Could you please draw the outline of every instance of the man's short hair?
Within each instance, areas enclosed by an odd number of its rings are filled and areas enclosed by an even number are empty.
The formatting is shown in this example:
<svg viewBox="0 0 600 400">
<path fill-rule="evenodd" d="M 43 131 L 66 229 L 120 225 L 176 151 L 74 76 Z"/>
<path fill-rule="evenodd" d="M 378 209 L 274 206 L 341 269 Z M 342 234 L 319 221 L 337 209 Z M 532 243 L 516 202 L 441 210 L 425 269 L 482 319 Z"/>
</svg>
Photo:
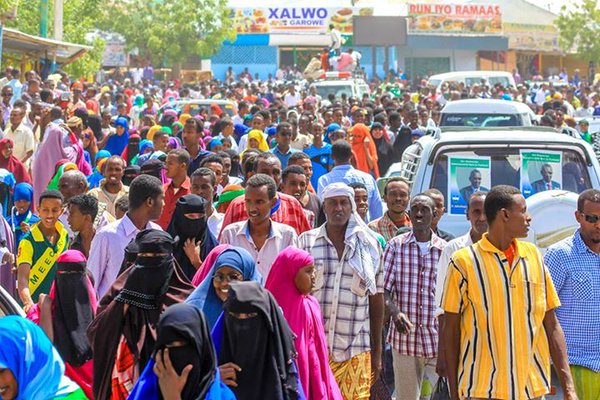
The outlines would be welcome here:
<svg viewBox="0 0 600 400">
<path fill-rule="evenodd" d="M 474 174 L 478 173 L 481 174 L 480 170 L 476 169 L 475 169 L 471 170 L 471 171 L 469 175 L 469 178 L 472 178 Z"/>
<path fill-rule="evenodd" d="M 267 186 L 267 190 L 269 199 L 275 198 L 276 194 L 277 188 L 276 184 L 273 178 L 265 174 L 255 174 L 247 180 L 246 185 L 246 189 L 251 188 L 259 188 L 263 186 Z"/>
<path fill-rule="evenodd" d="M 153 176 L 146 174 L 142 174 L 133 179 L 129 187 L 129 192 L 128 196 L 130 209 L 133 210 L 139 209 L 148 199 L 155 199 L 164 192 L 161 180 Z"/>
<path fill-rule="evenodd" d="M 292 126 L 290 123 L 286 122 L 283 122 L 279 124 L 278 125 L 276 128 L 276 133 L 279 134 L 283 129 L 284 128 L 292 128 Z"/>
<path fill-rule="evenodd" d="M 64 202 L 64 198 L 62 194 L 57 190 L 44 190 L 40 196 L 38 204 L 42 205 L 41 204 L 43 199 L 57 199 L 61 201 L 62 202 Z"/>
<path fill-rule="evenodd" d="M 425 192 L 420 193 L 411 198 L 409 202 L 409 207 L 410 209 L 410 204 L 418 197 L 423 197 L 427 199 L 433 213 L 435 210 L 435 202 L 432 197 L 428 194 Z"/>
<path fill-rule="evenodd" d="M 388 186 L 392 183 L 396 182 L 400 182 L 406 184 L 410 192 L 410 185 L 406 179 L 402 177 L 396 176 L 393 177 L 389 178 L 386 182 L 384 188 L 384 195 L 387 195 Z"/>
<path fill-rule="evenodd" d="M 121 212 L 126 213 L 129 209 L 129 201 L 128 196 L 120 196 L 115 203 L 115 209 L 118 210 L 123 211 Z"/>
<path fill-rule="evenodd" d="M 211 154 L 203 158 L 199 165 L 201 167 L 203 167 L 211 163 L 217 163 L 223 166 L 223 162 L 222 157 L 217 154 Z"/>
<path fill-rule="evenodd" d="M 307 154 L 303 152 L 296 152 L 291 154 L 288 160 L 288 165 L 292 164 L 293 165 L 294 165 L 301 160 L 308 159 L 306 160 L 310 160 L 310 156 Z"/>
<path fill-rule="evenodd" d="M 515 203 L 514 196 L 522 193 L 519 189 L 513 186 L 507 185 L 498 185 L 491 188 L 490 192 L 487 193 L 484 205 L 484 209 L 488 223 L 491 225 L 494 221 L 499 211 L 504 208 L 507 209 L 511 207 Z"/>
<path fill-rule="evenodd" d="M 117 161 L 121 164 L 124 169 L 127 166 L 125 161 L 121 156 L 117 155 L 111 155 L 113 156 L 109 157 L 105 164 L 106 165 L 108 165 L 110 162 Z"/>
<path fill-rule="evenodd" d="M 338 140 L 332 144 L 332 149 L 331 154 L 333 159 L 339 162 L 349 162 L 351 158 L 352 154 L 352 149 L 351 144 L 344 140 Z"/>
<path fill-rule="evenodd" d="M 87 194 L 83 194 L 81 195 L 77 195 L 73 197 L 68 201 L 71 206 L 77 206 L 80 212 L 84 215 L 89 215 L 93 223 L 97 215 L 98 211 L 98 202 L 97 198 L 91 195 Z"/>
<path fill-rule="evenodd" d="M 348 183 L 348 186 L 355 190 L 358 189 L 363 189 L 366 191 L 368 191 L 366 186 L 364 183 L 360 182 L 350 182 L 352 183 Z"/>
<path fill-rule="evenodd" d="M 253 168 L 253 172 L 257 172 L 258 165 L 261 160 L 266 161 L 273 159 L 275 159 L 279 161 L 279 158 L 273 153 L 267 152 L 264 152 L 260 153 L 256 156 L 255 161 Z"/>
<path fill-rule="evenodd" d="M 293 165 L 285 168 L 282 173 L 282 182 L 285 182 L 287 178 L 290 174 L 296 174 L 306 176 L 306 174 L 303 168 L 298 165 Z"/>
<path fill-rule="evenodd" d="M 168 155 L 172 155 L 176 157 L 179 163 L 184 164 L 189 167 L 191 158 L 190 155 L 187 150 L 183 149 L 172 149 L 168 154 Z"/>
<path fill-rule="evenodd" d="M 424 191 L 423 194 L 427 196 L 440 196 L 444 197 L 443 193 L 439 190 L 435 188 L 431 188 Z"/>
<path fill-rule="evenodd" d="M 209 176 L 212 185 L 215 186 L 216 184 L 216 174 L 211 169 L 204 167 L 200 167 L 193 172 L 191 176 L 191 179 L 195 178 L 193 177 Z"/>
<path fill-rule="evenodd" d="M 486 197 L 488 193 L 489 192 L 479 191 L 475 191 L 475 192 L 471 194 L 467 200 L 467 210 L 469 209 L 470 205 L 472 199 L 479 197 Z"/>
<path fill-rule="evenodd" d="M 600 203 L 600 190 L 594 189 L 587 189 L 580 194 L 578 198 L 577 205 L 577 209 L 579 212 L 583 212 L 583 209 L 586 201 L 588 201 L 594 203 Z"/>
</svg>

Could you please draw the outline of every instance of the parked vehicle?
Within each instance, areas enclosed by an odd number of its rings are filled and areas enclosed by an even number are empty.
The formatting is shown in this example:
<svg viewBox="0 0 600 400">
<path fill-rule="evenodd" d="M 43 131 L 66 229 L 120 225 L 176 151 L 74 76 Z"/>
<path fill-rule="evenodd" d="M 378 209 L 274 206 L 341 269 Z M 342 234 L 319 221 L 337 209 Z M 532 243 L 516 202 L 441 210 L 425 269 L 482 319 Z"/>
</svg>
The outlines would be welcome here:
<svg viewBox="0 0 600 400">
<path fill-rule="evenodd" d="M 0 317 L 11 315 L 18 315 L 24 317 L 26 316 L 22 308 L 16 301 L 4 288 L 0 286 Z"/>
<path fill-rule="evenodd" d="M 439 94 L 443 85 L 453 83 L 462 83 L 467 86 L 472 86 L 475 84 L 485 84 L 491 86 L 498 84 L 498 83 L 505 87 L 511 86 L 516 87 L 515 81 L 511 73 L 502 71 L 457 71 L 433 75 L 428 79 L 427 86 L 435 90 Z"/>
<path fill-rule="evenodd" d="M 492 99 L 466 99 L 447 102 L 441 112 L 441 116 L 440 127 L 481 127 L 485 128 L 490 127 L 505 127 L 530 126 L 534 125 L 535 115 L 533 111 L 526 105 L 520 102 Z"/>
<path fill-rule="evenodd" d="M 368 84 L 361 78 L 352 77 L 350 73 L 339 72 L 327 72 L 322 79 L 316 81 L 310 85 L 315 87 L 319 96 L 323 99 L 327 99 L 329 94 L 333 94 L 340 99 L 343 93 L 348 97 L 355 97 L 360 99 L 365 93 L 369 95 L 370 91 Z"/>
</svg>

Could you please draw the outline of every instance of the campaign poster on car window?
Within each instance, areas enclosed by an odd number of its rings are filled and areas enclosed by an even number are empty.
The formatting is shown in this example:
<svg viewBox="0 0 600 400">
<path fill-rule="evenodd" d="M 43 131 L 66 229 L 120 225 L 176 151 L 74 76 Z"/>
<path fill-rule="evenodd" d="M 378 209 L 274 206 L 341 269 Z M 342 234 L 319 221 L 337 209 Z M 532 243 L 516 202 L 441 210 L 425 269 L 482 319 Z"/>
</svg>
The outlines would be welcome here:
<svg viewBox="0 0 600 400">
<path fill-rule="evenodd" d="M 488 192 L 491 185 L 491 161 L 490 157 L 478 157 L 471 155 L 456 155 L 448 157 L 449 173 L 448 185 L 449 203 L 449 214 L 458 215 L 465 215 L 469 199 L 472 194 L 478 191 Z"/>
<path fill-rule="evenodd" d="M 555 151 L 535 150 L 537 151 L 520 150 L 521 160 L 521 190 L 525 198 L 527 198 L 535 193 L 562 188 L 562 153 Z"/>
</svg>

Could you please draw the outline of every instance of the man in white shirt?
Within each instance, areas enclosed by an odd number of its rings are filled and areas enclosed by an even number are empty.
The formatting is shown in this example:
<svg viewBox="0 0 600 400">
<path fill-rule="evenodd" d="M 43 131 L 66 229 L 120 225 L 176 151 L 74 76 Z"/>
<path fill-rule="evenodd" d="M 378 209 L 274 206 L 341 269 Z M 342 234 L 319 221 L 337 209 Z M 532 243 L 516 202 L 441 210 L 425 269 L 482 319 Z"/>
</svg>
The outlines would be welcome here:
<svg viewBox="0 0 600 400">
<path fill-rule="evenodd" d="M 296 107 L 301 99 L 300 95 L 296 90 L 295 86 L 292 84 L 290 85 L 289 86 L 288 93 L 284 96 L 284 101 L 288 107 Z"/>
<path fill-rule="evenodd" d="M 335 51 L 336 55 L 340 55 L 340 50 L 342 43 L 342 37 L 340 31 L 335 28 L 333 24 L 329 25 L 331 42 L 330 50 L 331 50 Z"/>
<path fill-rule="evenodd" d="M 467 207 L 466 216 L 471 225 L 471 229 L 464 235 L 449 241 L 443 250 L 438 263 L 435 295 L 436 315 L 440 324 L 440 332 L 443 322 L 443 310 L 440 306 L 446 276 L 453 253 L 462 248 L 467 247 L 479 241 L 488 228 L 487 220 L 484 210 L 484 203 L 487 192 L 477 191 L 470 196 Z M 444 372 L 445 368 L 444 351 L 441 347 L 438 350 L 437 370 L 441 376 L 445 376 Z"/>
<path fill-rule="evenodd" d="M 25 116 L 25 110 L 20 107 L 14 107 L 10 112 L 9 122 L 4 131 L 4 136 L 12 140 L 14 144 L 13 151 L 14 156 L 18 158 L 23 164 L 28 165 L 28 161 L 32 155 L 34 150 L 34 138 L 32 130 L 24 124 L 22 122 Z"/>
<path fill-rule="evenodd" d="M 223 229 L 220 240 L 220 244 L 228 244 L 246 249 L 253 257 L 256 262 L 256 268 L 266 280 L 274 260 L 281 251 L 287 247 L 297 245 L 297 235 L 294 229 L 287 225 L 276 222 L 271 219 L 271 212 L 276 203 L 277 186 L 273 178 L 264 174 L 257 174 L 249 178 L 246 184 L 245 198 L 248 220 L 230 224 Z"/>
<path fill-rule="evenodd" d="M 95 287 L 100 297 L 104 296 L 116 279 L 124 258 L 124 249 L 139 232 L 146 229 L 156 229 L 161 230 L 160 226 L 151 221 L 158 219 L 162 213 L 164 205 L 164 192 L 162 183 L 159 179 L 150 175 L 144 174 L 135 178 L 130 185 L 129 197 L 129 209 L 123 218 L 107 225 L 97 232 L 91 244 L 90 254 L 88 260 L 88 268 L 94 277 Z"/>
<path fill-rule="evenodd" d="M 191 176 L 191 193 L 204 198 L 207 202 L 206 208 L 207 224 L 212 234 L 217 238 L 221 230 L 224 215 L 216 210 L 213 205 L 214 195 L 217 189 L 217 179 L 215 174 L 210 168 L 202 167 L 194 171 Z"/>
</svg>

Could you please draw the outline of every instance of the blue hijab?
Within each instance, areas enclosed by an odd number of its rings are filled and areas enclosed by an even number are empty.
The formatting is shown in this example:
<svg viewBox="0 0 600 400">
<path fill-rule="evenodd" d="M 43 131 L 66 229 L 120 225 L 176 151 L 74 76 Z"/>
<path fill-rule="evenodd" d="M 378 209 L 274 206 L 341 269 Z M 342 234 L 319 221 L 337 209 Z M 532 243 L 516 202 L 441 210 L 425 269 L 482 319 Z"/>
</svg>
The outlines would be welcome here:
<svg viewBox="0 0 600 400">
<path fill-rule="evenodd" d="M 128 124 L 128 120 L 124 117 L 118 117 L 115 122 L 115 127 L 124 127 L 124 133 L 120 136 L 116 134 L 111 135 L 104 146 L 104 150 L 107 150 L 112 155 L 117 155 L 121 156 L 123 151 L 128 144 L 129 137 Z"/>
<path fill-rule="evenodd" d="M 92 189 L 98 187 L 100 182 L 104 177 L 97 167 L 98 161 L 103 158 L 107 158 L 111 156 L 110 152 L 106 150 L 101 150 L 96 153 L 93 173 L 86 178 L 89 184 L 89 188 L 87 189 Z"/>
<path fill-rule="evenodd" d="M 154 145 L 152 141 L 147 139 L 145 139 L 140 142 L 138 155 L 143 155 L 148 148 L 153 149 L 154 149 Z"/>
<path fill-rule="evenodd" d="M 330 133 L 339 130 L 343 128 L 338 124 L 336 123 L 332 123 L 328 125 L 325 131 L 325 133 L 323 137 L 323 141 L 327 143 L 331 143 L 329 136 Z"/>
<path fill-rule="evenodd" d="M 212 329 L 222 311 L 223 302 L 218 298 L 213 285 L 213 277 L 216 271 L 221 268 L 226 266 L 234 269 L 241 273 L 244 281 L 250 280 L 259 282 L 262 286 L 263 281 L 262 277 L 256 268 L 254 259 L 246 250 L 242 248 L 235 247 L 224 250 L 217 258 L 206 278 L 192 293 L 186 301 L 204 312 L 210 328 Z"/>
<path fill-rule="evenodd" d="M 39 221 L 39 217 L 31 212 L 31 204 L 33 201 L 33 188 L 29 183 L 21 182 L 15 186 L 13 196 L 14 202 L 22 200 L 28 201 L 30 204 L 26 212 L 22 214 L 11 213 L 10 217 L 7 218 L 7 221 L 15 233 L 16 237 L 15 238 L 17 246 L 24 234 L 20 227 L 21 222 L 25 222 L 31 226 L 33 224 Z"/>
<path fill-rule="evenodd" d="M 64 374 L 65 366 L 59 354 L 45 334 L 43 330 L 32 322 L 22 317 L 16 316 L 7 316 L 0 319 L 0 368 L 8 368 L 15 377 L 18 384 L 18 393 L 16 400 L 49 400 L 62 397 L 81 389 Z"/>
</svg>

